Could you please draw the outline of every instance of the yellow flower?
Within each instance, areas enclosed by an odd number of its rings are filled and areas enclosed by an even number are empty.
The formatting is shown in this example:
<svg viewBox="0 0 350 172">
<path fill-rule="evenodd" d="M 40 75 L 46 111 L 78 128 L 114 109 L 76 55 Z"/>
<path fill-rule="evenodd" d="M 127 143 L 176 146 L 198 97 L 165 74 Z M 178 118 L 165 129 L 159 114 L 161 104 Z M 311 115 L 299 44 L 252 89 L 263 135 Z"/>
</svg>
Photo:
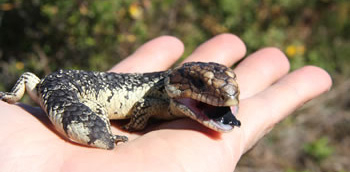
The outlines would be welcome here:
<svg viewBox="0 0 350 172">
<path fill-rule="evenodd" d="M 0 9 L 4 11 L 8 11 L 13 9 L 14 7 L 14 5 L 10 3 L 3 3 L 5 4 L 0 4 Z"/>
<path fill-rule="evenodd" d="M 286 50 L 286 54 L 290 57 L 296 56 L 295 55 L 297 51 L 295 46 L 294 45 L 290 45 L 288 46 L 287 46 Z"/>
<path fill-rule="evenodd" d="M 288 56 L 292 58 L 292 57 L 304 55 L 305 51 L 305 49 L 306 49 L 304 45 L 290 45 L 286 48 L 285 52 L 287 55 Z"/>
<path fill-rule="evenodd" d="M 135 3 L 131 4 L 128 11 L 129 11 L 130 16 L 134 19 L 140 19 L 142 17 L 143 9 L 141 8 L 139 4 Z"/>
<path fill-rule="evenodd" d="M 128 34 L 126 37 L 127 41 L 132 43 L 136 41 L 136 36 L 131 34 Z"/>
<path fill-rule="evenodd" d="M 17 70 L 21 70 L 24 69 L 24 63 L 22 62 L 17 62 L 16 61 L 15 66 Z"/>
<path fill-rule="evenodd" d="M 45 5 L 42 7 L 42 11 L 46 14 L 49 15 L 53 15 L 57 14 L 58 10 L 58 7 L 57 6 Z"/>
<path fill-rule="evenodd" d="M 89 11 L 87 7 L 85 5 L 81 5 L 79 8 L 79 12 L 83 15 L 87 15 Z"/>
</svg>

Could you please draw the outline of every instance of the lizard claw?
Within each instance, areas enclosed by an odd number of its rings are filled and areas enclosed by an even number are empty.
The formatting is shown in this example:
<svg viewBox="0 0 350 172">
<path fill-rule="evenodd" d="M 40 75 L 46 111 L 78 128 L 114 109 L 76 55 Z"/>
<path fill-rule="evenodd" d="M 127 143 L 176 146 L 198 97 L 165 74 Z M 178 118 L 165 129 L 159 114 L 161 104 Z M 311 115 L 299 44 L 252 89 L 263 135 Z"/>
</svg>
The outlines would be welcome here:
<svg viewBox="0 0 350 172">
<path fill-rule="evenodd" d="M 116 143 L 121 142 L 127 142 L 128 141 L 128 137 L 126 136 L 114 135 L 114 139 Z"/>
</svg>

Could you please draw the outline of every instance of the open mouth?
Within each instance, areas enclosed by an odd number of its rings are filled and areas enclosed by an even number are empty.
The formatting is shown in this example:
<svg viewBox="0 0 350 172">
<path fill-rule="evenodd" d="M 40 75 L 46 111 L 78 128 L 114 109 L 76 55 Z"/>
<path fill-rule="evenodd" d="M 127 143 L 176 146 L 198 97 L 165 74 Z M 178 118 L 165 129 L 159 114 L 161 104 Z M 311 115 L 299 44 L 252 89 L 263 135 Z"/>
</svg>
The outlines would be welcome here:
<svg viewBox="0 0 350 172">
<path fill-rule="evenodd" d="M 179 98 L 174 100 L 176 101 L 176 102 L 179 107 L 180 105 L 182 110 L 188 112 L 184 114 L 189 114 L 191 118 L 216 131 L 225 132 L 231 131 L 234 127 L 235 126 L 239 127 L 241 125 L 240 121 L 236 119 L 235 114 L 237 114 L 238 110 L 238 105 L 234 106 L 232 106 L 232 110 L 231 112 L 231 107 L 227 106 L 215 106 L 205 103 L 189 98 Z"/>
</svg>

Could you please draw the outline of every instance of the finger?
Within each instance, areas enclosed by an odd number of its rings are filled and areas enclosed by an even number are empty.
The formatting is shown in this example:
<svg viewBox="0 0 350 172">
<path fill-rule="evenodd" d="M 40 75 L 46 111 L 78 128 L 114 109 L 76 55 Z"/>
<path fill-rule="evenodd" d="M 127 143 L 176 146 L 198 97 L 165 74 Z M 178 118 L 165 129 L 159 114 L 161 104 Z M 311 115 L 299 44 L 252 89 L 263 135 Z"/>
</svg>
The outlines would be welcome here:
<svg viewBox="0 0 350 172">
<path fill-rule="evenodd" d="M 184 50 L 184 46 L 182 42 L 176 38 L 171 36 L 161 36 L 150 41 L 146 43 L 140 47 L 131 55 L 113 67 L 110 71 L 117 72 L 148 72 L 164 70 L 170 67 L 173 63 L 177 61 L 182 54 Z"/>
<path fill-rule="evenodd" d="M 240 40 L 237 36 L 230 34 L 221 34 L 207 41 L 201 45 L 186 59 L 182 62 L 198 61 L 205 62 L 215 62 L 223 64 L 224 64 L 228 66 L 234 65 L 233 64 L 244 56 L 246 52 L 246 48 L 244 44 L 241 39 Z"/>
<path fill-rule="evenodd" d="M 242 123 L 241 132 L 244 132 L 245 140 L 244 138 L 245 151 L 249 149 L 253 145 L 264 135 L 272 129 L 274 125 L 286 117 L 286 116 L 306 102 L 329 90 L 332 84 L 331 78 L 327 72 L 317 67 L 307 66 L 295 71 L 281 79 L 281 80 L 264 91 L 253 97 L 242 101 L 240 107 L 240 112 L 238 116 Z"/>
<path fill-rule="evenodd" d="M 288 72 L 290 67 L 287 57 L 280 50 L 276 48 L 264 48 L 250 55 L 246 58 L 234 69 L 237 76 L 237 82 L 239 83 L 240 91 L 240 98 L 243 99 L 251 96 L 263 90 L 269 86 Z"/>
</svg>

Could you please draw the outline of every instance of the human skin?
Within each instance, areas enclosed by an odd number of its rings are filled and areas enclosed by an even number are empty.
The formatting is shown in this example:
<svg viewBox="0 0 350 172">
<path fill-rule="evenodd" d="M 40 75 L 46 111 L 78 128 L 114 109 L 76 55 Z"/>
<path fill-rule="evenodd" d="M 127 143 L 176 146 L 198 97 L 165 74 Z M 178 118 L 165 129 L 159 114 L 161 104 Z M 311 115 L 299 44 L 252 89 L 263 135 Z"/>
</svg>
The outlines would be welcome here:
<svg viewBox="0 0 350 172">
<path fill-rule="evenodd" d="M 166 121 L 150 127 L 143 133 L 131 133 L 120 130 L 118 123 L 112 122 L 112 130 L 114 134 L 129 136 L 129 142 L 118 144 L 114 150 L 105 150 L 78 145 L 66 140 L 57 133 L 41 109 L 22 104 L 11 105 L 0 101 L 1 116 L 0 125 L 0 171 L 201 171 L 232 172 L 242 155 L 267 133 L 279 122 L 305 103 L 329 90 L 332 84 L 329 74 L 320 68 L 312 66 L 306 66 L 289 73 L 289 61 L 280 50 L 271 47 L 262 49 L 246 57 L 234 70 L 237 75 L 240 91 L 240 107 L 239 112 L 236 116 L 242 123 L 241 127 L 235 127 L 231 133 L 217 133 L 206 128 L 191 119 L 180 119 L 172 121 Z M 180 40 L 170 36 L 161 36 L 146 43 L 130 56 L 112 68 L 110 72 L 148 72 L 165 70 L 174 64 L 183 53 L 184 47 Z M 229 34 L 221 34 L 207 41 L 198 47 L 184 62 L 194 61 L 215 62 L 231 66 L 244 57 L 246 52 L 245 44 L 236 36 Z"/>
</svg>

